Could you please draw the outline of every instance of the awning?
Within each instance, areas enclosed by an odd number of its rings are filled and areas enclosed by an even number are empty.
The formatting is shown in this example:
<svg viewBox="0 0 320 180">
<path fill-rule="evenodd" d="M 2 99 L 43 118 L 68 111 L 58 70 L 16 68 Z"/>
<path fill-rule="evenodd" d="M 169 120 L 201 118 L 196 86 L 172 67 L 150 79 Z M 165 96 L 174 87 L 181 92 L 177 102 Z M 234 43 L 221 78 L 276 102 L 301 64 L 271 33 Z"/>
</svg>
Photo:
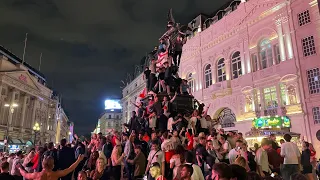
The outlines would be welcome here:
<svg viewBox="0 0 320 180">
<path fill-rule="evenodd" d="M 13 139 L 9 138 L 8 143 L 10 145 L 26 145 L 28 142 L 28 146 L 31 142 L 31 146 L 33 144 L 31 140 L 27 141 L 25 141 L 22 139 Z M 0 142 L 4 142 L 4 139 L 1 139 Z"/>
<path fill-rule="evenodd" d="M 9 143 L 12 144 L 23 144 L 20 139 L 9 139 Z M 11 142 L 10 143 L 10 141 L 11 141 Z"/>
</svg>

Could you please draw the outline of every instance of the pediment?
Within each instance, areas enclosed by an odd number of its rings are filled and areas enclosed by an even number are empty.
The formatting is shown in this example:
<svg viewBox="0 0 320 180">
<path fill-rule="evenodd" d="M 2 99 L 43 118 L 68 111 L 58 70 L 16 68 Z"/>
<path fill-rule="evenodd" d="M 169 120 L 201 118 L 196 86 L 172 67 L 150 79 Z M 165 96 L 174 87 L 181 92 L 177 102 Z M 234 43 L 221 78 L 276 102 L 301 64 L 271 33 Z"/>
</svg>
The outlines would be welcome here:
<svg viewBox="0 0 320 180">
<path fill-rule="evenodd" d="M 284 76 L 280 79 L 280 82 L 285 83 L 293 81 L 297 79 L 299 77 L 297 75 L 293 74 L 289 74 Z"/>
<path fill-rule="evenodd" d="M 251 92 L 253 89 L 254 88 L 250 86 L 246 86 L 242 88 L 241 91 L 244 95 L 245 94 Z"/>
<path fill-rule="evenodd" d="M 5 75 L 9 78 L 28 86 L 30 88 L 39 92 L 41 91 L 37 84 L 37 83 L 32 75 L 26 70 L 14 70 L 16 71 L 6 72 L 5 71 Z"/>
</svg>

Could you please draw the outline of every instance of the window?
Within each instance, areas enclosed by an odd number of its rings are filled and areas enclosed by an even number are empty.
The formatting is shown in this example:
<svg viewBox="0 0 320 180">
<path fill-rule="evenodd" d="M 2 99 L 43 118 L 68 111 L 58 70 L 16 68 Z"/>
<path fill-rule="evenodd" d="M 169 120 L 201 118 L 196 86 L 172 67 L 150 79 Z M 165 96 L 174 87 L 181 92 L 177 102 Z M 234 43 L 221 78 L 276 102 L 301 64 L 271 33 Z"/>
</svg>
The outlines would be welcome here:
<svg viewBox="0 0 320 180">
<path fill-rule="evenodd" d="M 319 68 L 315 68 L 307 71 L 308 80 L 309 90 L 310 94 L 313 94 L 320 93 L 320 79 L 319 81 L 320 75 Z"/>
<path fill-rule="evenodd" d="M 275 60 L 276 64 L 279 64 L 281 61 L 280 49 L 278 44 L 276 45 L 274 45 Z"/>
<path fill-rule="evenodd" d="M 227 108 L 226 108 L 222 110 L 219 114 L 217 119 L 220 123 L 223 129 L 224 128 L 231 127 L 235 127 L 236 117 L 234 113 L 233 113 L 231 109 Z"/>
<path fill-rule="evenodd" d="M 320 107 L 313 107 L 312 112 L 313 110 L 313 116 L 315 125 L 316 124 L 320 124 Z"/>
<path fill-rule="evenodd" d="M 284 84 L 280 84 L 280 86 L 281 100 L 283 105 L 289 105 L 287 101 L 287 93 L 286 90 L 287 92 L 286 87 Z"/>
<path fill-rule="evenodd" d="M 6 95 L 7 93 L 7 88 L 3 87 L 1 91 L 1 95 Z"/>
<path fill-rule="evenodd" d="M 223 58 L 219 60 L 217 66 L 217 74 L 218 82 L 221 82 L 226 80 L 226 74 L 225 67 L 224 58 Z"/>
<path fill-rule="evenodd" d="M 241 63 L 240 52 L 239 51 L 235 52 L 232 56 L 232 67 L 233 79 L 235 79 L 242 75 Z"/>
<path fill-rule="evenodd" d="M 267 88 L 264 89 L 264 93 L 265 105 L 266 109 L 271 108 L 278 107 L 277 96 L 276 88 L 274 85 L 273 87 Z"/>
<path fill-rule="evenodd" d="M 117 114 L 116 119 L 119 119 L 119 115 L 118 116 Z"/>
<path fill-rule="evenodd" d="M 260 54 L 261 68 L 264 69 L 273 65 L 273 56 L 272 47 L 269 40 L 263 40 L 260 44 L 259 49 L 260 47 Z"/>
<path fill-rule="evenodd" d="M 316 52 L 314 38 L 313 36 L 308 36 L 310 37 L 307 37 L 303 39 L 302 38 L 302 42 L 303 52 L 305 57 L 315 54 L 316 54 Z"/>
<path fill-rule="evenodd" d="M 194 92 L 195 88 L 194 90 L 195 83 L 194 81 L 193 74 L 192 73 L 189 73 L 187 78 L 188 84 L 192 92 Z"/>
<path fill-rule="evenodd" d="M 207 88 L 212 85 L 212 78 L 211 65 L 209 64 L 205 66 L 205 73 L 204 71 L 205 79 L 205 88 Z"/>
<path fill-rule="evenodd" d="M 19 94 L 17 93 L 15 93 L 14 98 L 15 101 L 18 101 L 19 99 Z"/>
<path fill-rule="evenodd" d="M 111 125 L 110 121 L 109 123 L 108 121 L 107 126 L 110 127 Z"/>
<path fill-rule="evenodd" d="M 299 25 L 302 26 L 311 22 L 310 17 L 309 10 L 307 10 L 303 12 L 298 14 Z"/>
<path fill-rule="evenodd" d="M 108 115 L 108 119 L 111 119 L 111 115 Z"/>
<path fill-rule="evenodd" d="M 255 54 L 250 55 L 253 57 L 251 57 L 252 59 L 252 72 L 255 72 L 259 70 L 258 59 L 257 55 Z"/>
</svg>

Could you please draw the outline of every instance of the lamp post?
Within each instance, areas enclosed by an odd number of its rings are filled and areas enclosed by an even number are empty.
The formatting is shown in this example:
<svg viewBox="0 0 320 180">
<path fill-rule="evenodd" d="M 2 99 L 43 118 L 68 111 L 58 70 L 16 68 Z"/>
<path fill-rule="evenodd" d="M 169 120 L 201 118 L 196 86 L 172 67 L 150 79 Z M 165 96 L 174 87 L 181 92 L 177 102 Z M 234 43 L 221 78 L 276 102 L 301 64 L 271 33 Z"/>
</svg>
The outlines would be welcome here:
<svg viewBox="0 0 320 180">
<path fill-rule="evenodd" d="M 40 127 L 39 123 L 36 122 L 34 126 L 33 125 L 34 137 L 34 147 L 36 145 L 36 141 L 37 135 L 40 131 Z"/>
<path fill-rule="evenodd" d="M 4 152 L 6 152 L 8 148 L 7 148 L 9 144 L 8 142 L 9 140 L 9 134 L 10 124 L 13 116 L 14 110 L 14 108 L 18 107 L 18 104 L 14 103 L 10 104 L 5 104 L 4 106 L 9 108 L 9 111 L 7 120 L 7 124 L 5 137 L 5 141 Z"/>
</svg>

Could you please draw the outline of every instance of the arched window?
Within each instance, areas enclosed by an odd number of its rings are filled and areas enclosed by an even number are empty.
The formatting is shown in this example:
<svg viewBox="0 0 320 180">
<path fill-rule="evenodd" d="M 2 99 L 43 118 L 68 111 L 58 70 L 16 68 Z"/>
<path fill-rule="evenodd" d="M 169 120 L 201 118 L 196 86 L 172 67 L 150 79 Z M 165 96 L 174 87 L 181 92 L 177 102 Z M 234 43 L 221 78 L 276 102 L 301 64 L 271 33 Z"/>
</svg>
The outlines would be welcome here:
<svg viewBox="0 0 320 180">
<path fill-rule="evenodd" d="M 226 74 L 225 67 L 224 58 L 223 58 L 219 60 L 217 66 L 217 78 L 218 82 L 221 82 L 226 80 Z"/>
<path fill-rule="evenodd" d="M 187 77 L 188 84 L 192 92 L 196 91 L 195 90 L 194 85 L 195 87 L 194 77 L 193 79 L 193 74 L 191 73 L 189 73 Z"/>
<path fill-rule="evenodd" d="M 241 63 L 240 52 L 239 51 L 235 52 L 232 56 L 232 67 L 233 79 L 235 79 L 242 75 Z"/>
<path fill-rule="evenodd" d="M 212 85 L 212 76 L 211 65 L 209 64 L 205 66 L 205 70 L 204 74 L 205 78 L 205 88 L 207 88 Z"/>
<path fill-rule="evenodd" d="M 273 65 L 273 57 L 272 46 L 269 40 L 265 40 L 261 41 L 261 42 L 259 46 L 259 50 L 261 65 L 261 69 L 264 69 Z"/>
</svg>

